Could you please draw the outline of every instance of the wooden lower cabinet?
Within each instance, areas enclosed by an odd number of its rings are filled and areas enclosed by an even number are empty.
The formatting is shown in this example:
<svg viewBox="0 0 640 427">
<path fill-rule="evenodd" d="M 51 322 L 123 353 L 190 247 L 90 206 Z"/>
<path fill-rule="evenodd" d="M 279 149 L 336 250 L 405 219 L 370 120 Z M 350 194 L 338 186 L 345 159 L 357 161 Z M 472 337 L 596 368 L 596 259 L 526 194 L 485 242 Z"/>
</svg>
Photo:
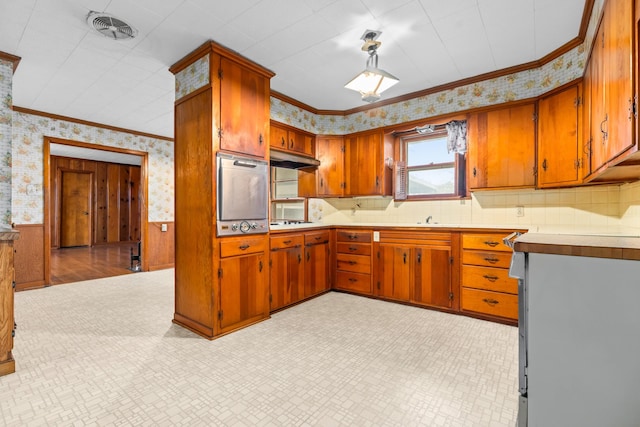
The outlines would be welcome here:
<svg viewBox="0 0 640 427">
<path fill-rule="evenodd" d="M 256 253 L 246 255 L 223 258 L 220 262 L 220 279 L 219 288 L 220 308 L 218 315 L 220 333 L 225 333 L 256 322 L 269 317 L 268 294 L 269 290 L 267 272 L 267 261 L 264 253 Z"/>
<path fill-rule="evenodd" d="M 380 238 L 374 249 L 376 262 L 375 295 L 381 298 L 430 306 L 451 309 L 453 304 L 454 296 L 452 284 L 452 272 L 453 260 L 451 248 L 451 233 L 429 232 L 380 231 Z"/>
<path fill-rule="evenodd" d="M 334 285 L 335 289 L 368 295 L 372 295 L 372 269 L 371 250 L 372 232 L 369 230 L 356 230 L 338 229 L 336 233 L 337 246 L 336 261 L 336 281 Z"/>
<path fill-rule="evenodd" d="M 270 310 L 274 311 L 297 302 L 304 298 L 304 265 L 302 257 L 304 239 L 302 235 L 284 235 L 270 237 Z"/>
<path fill-rule="evenodd" d="M 319 231 L 317 232 L 308 232 L 304 234 L 305 250 L 305 264 L 304 269 L 305 273 L 304 280 L 304 297 L 307 298 L 323 293 L 331 289 L 331 267 L 330 244 L 330 231 Z"/>
<path fill-rule="evenodd" d="M 18 239 L 19 233 L 14 231 L 10 231 L 4 232 L 0 230 L 0 376 L 9 374 L 15 372 L 15 362 L 12 354 L 13 344 L 13 339 L 15 332 L 14 309 L 14 266 L 13 259 L 14 255 L 13 246 L 13 240 Z"/>
<path fill-rule="evenodd" d="M 319 231 L 309 231 L 302 233 L 291 233 L 272 235 L 270 239 L 270 311 L 275 311 L 330 290 L 331 283 L 330 231 L 326 230 Z"/>
<path fill-rule="evenodd" d="M 508 235 L 510 231 L 505 232 L 475 233 L 463 233 L 462 238 L 461 293 L 461 311 L 478 315 L 491 319 L 495 318 L 502 319 L 509 323 L 516 323 L 518 315 L 518 295 L 517 280 L 509 277 L 508 273 L 512 252 L 510 248 L 503 244 L 502 239 Z"/>
</svg>

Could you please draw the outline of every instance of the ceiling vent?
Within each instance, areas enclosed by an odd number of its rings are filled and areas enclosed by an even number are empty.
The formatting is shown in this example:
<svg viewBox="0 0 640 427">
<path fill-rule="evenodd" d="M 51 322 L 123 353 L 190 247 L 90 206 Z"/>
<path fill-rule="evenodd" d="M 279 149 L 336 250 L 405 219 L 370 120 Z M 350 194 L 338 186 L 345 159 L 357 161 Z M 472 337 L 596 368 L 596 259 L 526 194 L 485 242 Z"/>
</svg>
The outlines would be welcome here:
<svg viewBox="0 0 640 427">
<path fill-rule="evenodd" d="M 137 35 L 138 31 L 130 25 L 120 19 L 113 16 L 107 13 L 97 12 L 91 11 L 87 17 L 87 22 L 90 28 L 107 38 L 120 41 L 134 39 Z"/>
</svg>

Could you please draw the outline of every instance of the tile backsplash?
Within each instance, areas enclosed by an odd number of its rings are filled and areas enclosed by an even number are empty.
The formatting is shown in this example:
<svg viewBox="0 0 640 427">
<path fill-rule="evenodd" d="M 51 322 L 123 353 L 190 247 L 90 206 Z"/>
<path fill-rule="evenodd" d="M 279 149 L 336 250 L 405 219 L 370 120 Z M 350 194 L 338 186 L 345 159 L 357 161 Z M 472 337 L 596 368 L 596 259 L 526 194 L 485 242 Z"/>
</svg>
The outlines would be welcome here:
<svg viewBox="0 0 640 427">
<path fill-rule="evenodd" d="M 311 220 L 326 223 L 424 223 L 427 217 L 432 216 L 432 221 L 441 224 L 499 225 L 528 228 L 532 231 L 574 233 L 586 232 L 593 233 L 628 233 L 640 236 L 640 181 L 632 184 L 592 186 L 565 189 L 543 190 L 508 190 L 475 192 L 469 200 L 411 201 L 396 202 L 389 198 L 313 199 L 310 203 L 309 212 Z M 517 207 L 521 207 L 524 216 L 518 216 Z"/>
</svg>

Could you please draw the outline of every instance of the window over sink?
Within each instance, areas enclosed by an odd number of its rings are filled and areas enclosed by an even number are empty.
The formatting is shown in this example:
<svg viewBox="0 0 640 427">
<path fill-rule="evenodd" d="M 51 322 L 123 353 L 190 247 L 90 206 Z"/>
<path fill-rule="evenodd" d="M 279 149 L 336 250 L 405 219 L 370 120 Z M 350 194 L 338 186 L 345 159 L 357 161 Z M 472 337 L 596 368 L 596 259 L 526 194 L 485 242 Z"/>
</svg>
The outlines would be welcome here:
<svg viewBox="0 0 640 427">
<path fill-rule="evenodd" d="M 455 150 L 451 150 L 449 136 L 445 126 L 440 125 L 410 130 L 396 134 L 396 141 L 399 151 L 399 160 L 396 165 L 395 182 L 395 200 L 413 200 L 458 198 L 466 196 L 465 167 L 465 156 Z"/>
</svg>

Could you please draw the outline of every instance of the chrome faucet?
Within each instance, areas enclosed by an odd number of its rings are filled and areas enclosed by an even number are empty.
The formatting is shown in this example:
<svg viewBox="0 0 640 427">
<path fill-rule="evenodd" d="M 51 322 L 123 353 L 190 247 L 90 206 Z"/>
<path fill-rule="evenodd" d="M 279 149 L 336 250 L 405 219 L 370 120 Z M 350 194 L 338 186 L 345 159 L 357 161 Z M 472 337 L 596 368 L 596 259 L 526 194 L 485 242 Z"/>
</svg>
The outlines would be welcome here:
<svg viewBox="0 0 640 427">
<path fill-rule="evenodd" d="M 430 224 L 432 219 L 432 217 L 430 214 L 426 219 L 425 223 L 428 224 Z"/>
</svg>

